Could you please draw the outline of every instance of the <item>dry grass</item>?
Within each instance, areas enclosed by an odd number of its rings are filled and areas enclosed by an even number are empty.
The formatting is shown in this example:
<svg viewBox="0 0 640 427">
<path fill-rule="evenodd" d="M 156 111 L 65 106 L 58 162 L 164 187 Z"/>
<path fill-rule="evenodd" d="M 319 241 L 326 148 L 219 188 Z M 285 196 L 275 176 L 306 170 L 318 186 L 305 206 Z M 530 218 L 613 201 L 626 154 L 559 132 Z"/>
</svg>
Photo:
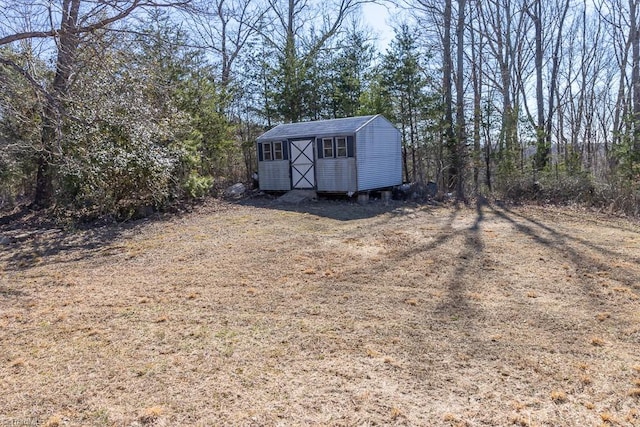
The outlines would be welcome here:
<svg viewBox="0 0 640 427">
<path fill-rule="evenodd" d="M 165 412 L 165 408 L 158 406 L 152 406 L 154 407 L 145 408 L 139 418 L 139 420 L 143 425 L 147 425 L 155 423 L 161 415 L 162 416 Z"/>
<path fill-rule="evenodd" d="M 558 390 L 556 390 L 551 392 L 551 400 L 556 403 L 564 403 L 568 400 L 566 392 Z"/>
<path fill-rule="evenodd" d="M 445 413 L 443 416 L 443 420 L 446 422 L 453 422 L 457 421 L 457 419 L 455 415 L 450 413 Z"/>
<path fill-rule="evenodd" d="M 512 416 L 510 420 L 510 424 L 517 426 L 523 427 L 527 427 L 530 426 L 529 420 L 526 418 L 520 415 L 514 415 L 516 416 Z"/>
<path fill-rule="evenodd" d="M 191 214 L 119 228 L 96 229 L 67 234 L 54 230 L 24 230 L 8 224 L 0 232 L 15 238 L 18 243 L 0 248 L 0 391 L 0 425 L 35 419 L 41 424 L 73 426 L 320 425 L 496 425 L 544 426 L 637 425 L 640 327 L 640 227 L 634 223 L 578 210 L 536 207 L 505 208 L 486 206 L 481 208 L 425 207 L 398 203 L 361 205 L 323 201 L 292 208 L 258 200 L 252 207 L 212 201 Z"/>
<path fill-rule="evenodd" d="M 51 416 L 47 419 L 43 425 L 43 427 L 59 427 L 64 424 L 63 423 L 63 419 L 60 415 L 56 414 Z"/>
<path fill-rule="evenodd" d="M 399 408 L 393 407 L 390 412 L 392 420 L 395 420 L 401 417 L 403 414 L 401 410 Z"/>
<path fill-rule="evenodd" d="M 17 368 L 24 367 L 26 363 L 24 359 L 20 357 L 19 357 L 9 362 L 8 366 L 12 368 Z"/>
<path fill-rule="evenodd" d="M 600 414 L 601 419 L 605 425 L 617 424 L 617 421 L 614 415 L 608 412 L 605 412 Z"/>
</svg>

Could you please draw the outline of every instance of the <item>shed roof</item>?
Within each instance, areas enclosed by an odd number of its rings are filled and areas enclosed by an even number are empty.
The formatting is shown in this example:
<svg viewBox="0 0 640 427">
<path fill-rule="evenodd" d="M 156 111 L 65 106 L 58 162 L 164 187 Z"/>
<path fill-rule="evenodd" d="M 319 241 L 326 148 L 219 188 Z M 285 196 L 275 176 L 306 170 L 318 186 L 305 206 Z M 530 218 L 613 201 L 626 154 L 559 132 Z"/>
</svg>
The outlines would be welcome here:
<svg viewBox="0 0 640 427">
<path fill-rule="evenodd" d="M 258 141 L 283 139 L 303 137 L 318 137 L 334 135 L 349 134 L 354 133 L 373 119 L 379 115 L 363 116 L 305 122 L 280 124 L 258 137 Z"/>
</svg>

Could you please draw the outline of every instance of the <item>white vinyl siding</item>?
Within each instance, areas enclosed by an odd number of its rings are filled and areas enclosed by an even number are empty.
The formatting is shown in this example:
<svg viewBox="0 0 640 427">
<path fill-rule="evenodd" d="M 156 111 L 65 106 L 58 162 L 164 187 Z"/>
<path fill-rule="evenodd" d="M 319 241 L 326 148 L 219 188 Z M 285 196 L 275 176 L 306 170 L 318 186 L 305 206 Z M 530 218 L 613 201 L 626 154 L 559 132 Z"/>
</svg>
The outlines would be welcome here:
<svg viewBox="0 0 640 427">
<path fill-rule="evenodd" d="M 318 191 L 337 192 L 356 192 L 356 183 L 355 158 L 342 158 L 338 159 L 330 158 L 328 159 L 318 159 L 316 163 L 316 178 Z"/>
<path fill-rule="evenodd" d="M 357 183 L 357 191 L 362 191 L 393 186 L 402 184 L 402 168 L 400 134 L 393 125 L 381 116 L 378 116 L 361 128 L 356 135 Z"/>
<path fill-rule="evenodd" d="M 259 186 L 261 190 L 272 191 L 287 191 L 291 189 L 289 169 L 289 160 L 281 160 L 279 161 L 266 161 L 258 162 L 258 170 Z"/>
</svg>

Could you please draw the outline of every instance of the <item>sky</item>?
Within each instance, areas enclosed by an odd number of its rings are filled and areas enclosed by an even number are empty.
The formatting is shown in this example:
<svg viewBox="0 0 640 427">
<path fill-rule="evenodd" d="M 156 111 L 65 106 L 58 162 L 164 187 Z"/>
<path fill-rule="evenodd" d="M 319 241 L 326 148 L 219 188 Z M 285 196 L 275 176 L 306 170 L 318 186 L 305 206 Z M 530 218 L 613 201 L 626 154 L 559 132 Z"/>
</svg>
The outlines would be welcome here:
<svg viewBox="0 0 640 427">
<path fill-rule="evenodd" d="M 362 6 L 364 22 L 376 32 L 379 38 L 378 41 L 378 47 L 381 52 L 385 51 L 388 45 L 393 38 L 394 34 L 391 22 L 391 16 L 386 6 L 373 3 L 366 3 Z"/>
</svg>

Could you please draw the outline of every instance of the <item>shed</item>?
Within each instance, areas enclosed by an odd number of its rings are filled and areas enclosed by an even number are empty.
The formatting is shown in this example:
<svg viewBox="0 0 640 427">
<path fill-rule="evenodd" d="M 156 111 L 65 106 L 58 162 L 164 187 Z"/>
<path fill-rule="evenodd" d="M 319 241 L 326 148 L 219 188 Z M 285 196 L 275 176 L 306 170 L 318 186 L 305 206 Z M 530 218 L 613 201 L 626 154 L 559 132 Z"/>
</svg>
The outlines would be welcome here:
<svg viewBox="0 0 640 427">
<path fill-rule="evenodd" d="M 286 191 L 294 189 L 312 189 L 318 192 L 353 194 L 359 192 L 390 187 L 402 184 L 401 134 L 383 115 L 364 116 L 285 124 L 281 124 L 266 132 L 257 139 L 259 186 L 261 190 L 272 191 Z"/>
</svg>

